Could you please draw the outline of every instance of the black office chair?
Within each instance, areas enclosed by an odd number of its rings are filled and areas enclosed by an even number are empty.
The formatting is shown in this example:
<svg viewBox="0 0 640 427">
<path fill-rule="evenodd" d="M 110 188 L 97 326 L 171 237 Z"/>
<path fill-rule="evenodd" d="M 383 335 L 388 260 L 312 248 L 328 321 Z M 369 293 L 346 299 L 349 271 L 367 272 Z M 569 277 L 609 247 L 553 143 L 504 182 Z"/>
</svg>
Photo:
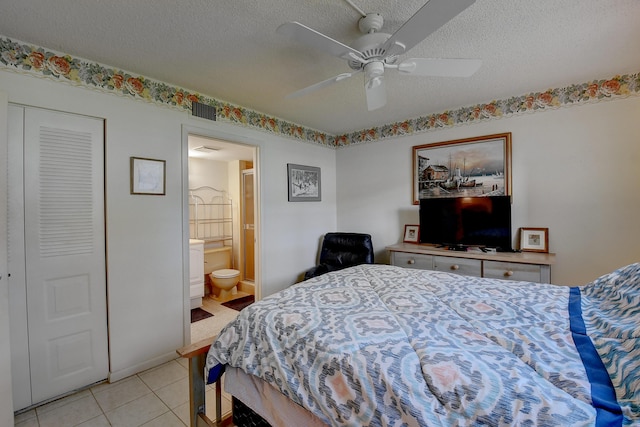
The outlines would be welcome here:
<svg viewBox="0 0 640 427">
<path fill-rule="evenodd" d="M 325 233 L 319 259 L 319 264 L 306 272 L 304 276 L 305 280 L 333 271 L 339 270 L 348 267 L 363 264 L 374 264 L 374 255 L 371 237 L 369 234 L 339 232 Z"/>
</svg>

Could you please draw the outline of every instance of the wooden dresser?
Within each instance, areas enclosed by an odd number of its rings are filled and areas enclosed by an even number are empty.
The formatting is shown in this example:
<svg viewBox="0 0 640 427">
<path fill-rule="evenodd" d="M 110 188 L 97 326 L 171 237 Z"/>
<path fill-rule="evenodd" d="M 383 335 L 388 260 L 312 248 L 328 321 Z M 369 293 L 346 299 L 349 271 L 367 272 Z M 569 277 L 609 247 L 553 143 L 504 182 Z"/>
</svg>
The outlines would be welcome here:
<svg viewBox="0 0 640 427">
<path fill-rule="evenodd" d="M 544 283 L 550 283 L 550 267 L 555 261 L 555 254 L 547 253 L 519 252 L 508 252 L 486 253 L 479 250 L 467 251 L 453 251 L 431 245 L 403 243 L 385 247 L 390 253 L 392 265 L 411 268 L 441 271 L 448 271 L 471 276 L 514 280 Z"/>
</svg>

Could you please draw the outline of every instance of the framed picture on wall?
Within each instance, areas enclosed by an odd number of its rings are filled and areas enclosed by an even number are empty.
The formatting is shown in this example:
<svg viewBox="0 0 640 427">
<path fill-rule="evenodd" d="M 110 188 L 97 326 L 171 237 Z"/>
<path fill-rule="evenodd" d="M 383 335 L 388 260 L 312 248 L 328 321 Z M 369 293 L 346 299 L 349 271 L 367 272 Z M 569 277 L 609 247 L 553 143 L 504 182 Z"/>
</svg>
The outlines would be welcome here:
<svg viewBox="0 0 640 427">
<path fill-rule="evenodd" d="M 143 195 L 165 195 L 166 173 L 165 167 L 166 165 L 166 160 L 159 160 L 135 157 L 130 157 L 130 194 Z"/>
<path fill-rule="evenodd" d="M 503 133 L 413 146 L 413 204 L 419 204 L 419 200 L 426 198 L 471 197 L 491 195 L 511 195 L 511 133 Z"/>
<path fill-rule="evenodd" d="M 418 243 L 419 241 L 419 225 L 405 225 L 405 228 L 403 242 L 410 243 Z"/>
<path fill-rule="evenodd" d="M 549 251 L 549 243 L 548 228 L 520 228 L 520 251 L 548 253 Z"/>
<path fill-rule="evenodd" d="M 288 202 L 321 201 L 321 171 L 319 167 L 308 166 L 293 164 L 287 164 L 288 182 Z"/>
</svg>

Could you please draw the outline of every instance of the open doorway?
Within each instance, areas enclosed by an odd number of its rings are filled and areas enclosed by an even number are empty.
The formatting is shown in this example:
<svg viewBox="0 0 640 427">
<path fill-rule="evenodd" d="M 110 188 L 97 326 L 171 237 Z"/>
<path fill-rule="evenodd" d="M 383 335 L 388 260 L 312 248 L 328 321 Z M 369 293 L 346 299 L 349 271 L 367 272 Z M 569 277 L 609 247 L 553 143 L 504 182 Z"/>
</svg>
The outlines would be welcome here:
<svg viewBox="0 0 640 427">
<path fill-rule="evenodd" d="M 193 323 L 190 315 L 185 315 L 185 341 L 192 342 L 218 333 L 220 329 L 236 316 L 238 312 L 225 307 L 251 298 L 259 300 L 260 290 L 258 228 L 259 197 L 257 190 L 258 146 L 231 141 L 198 130 L 190 130 L 183 135 L 183 146 L 186 138 L 186 162 L 183 162 L 185 183 L 185 234 L 188 234 L 189 271 L 185 297 L 185 313 L 190 314 L 195 309 L 211 312 L 215 315 Z M 194 248 L 201 248 L 201 254 L 194 252 Z"/>
</svg>

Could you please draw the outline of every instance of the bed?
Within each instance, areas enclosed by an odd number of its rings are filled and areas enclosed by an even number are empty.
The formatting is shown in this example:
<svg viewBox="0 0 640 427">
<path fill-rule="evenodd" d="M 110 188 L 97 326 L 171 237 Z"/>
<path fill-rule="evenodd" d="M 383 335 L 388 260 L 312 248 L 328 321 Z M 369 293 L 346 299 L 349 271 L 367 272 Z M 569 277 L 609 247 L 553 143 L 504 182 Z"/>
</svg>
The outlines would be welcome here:
<svg viewBox="0 0 640 427">
<path fill-rule="evenodd" d="M 220 376 L 225 372 L 225 389 L 271 425 L 390 426 L 517 425 L 632 425 L 640 422 L 640 264 L 631 264 L 581 287 L 571 287 L 491 279 L 382 265 L 362 265 L 326 274 L 289 287 L 244 309 L 214 340 L 182 350 L 180 354 L 189 358 L 192 374 L 192 425 L 198 425 L 198 413 L 204 412 L 204 381 L 220 386 Z"/>
</svg>

